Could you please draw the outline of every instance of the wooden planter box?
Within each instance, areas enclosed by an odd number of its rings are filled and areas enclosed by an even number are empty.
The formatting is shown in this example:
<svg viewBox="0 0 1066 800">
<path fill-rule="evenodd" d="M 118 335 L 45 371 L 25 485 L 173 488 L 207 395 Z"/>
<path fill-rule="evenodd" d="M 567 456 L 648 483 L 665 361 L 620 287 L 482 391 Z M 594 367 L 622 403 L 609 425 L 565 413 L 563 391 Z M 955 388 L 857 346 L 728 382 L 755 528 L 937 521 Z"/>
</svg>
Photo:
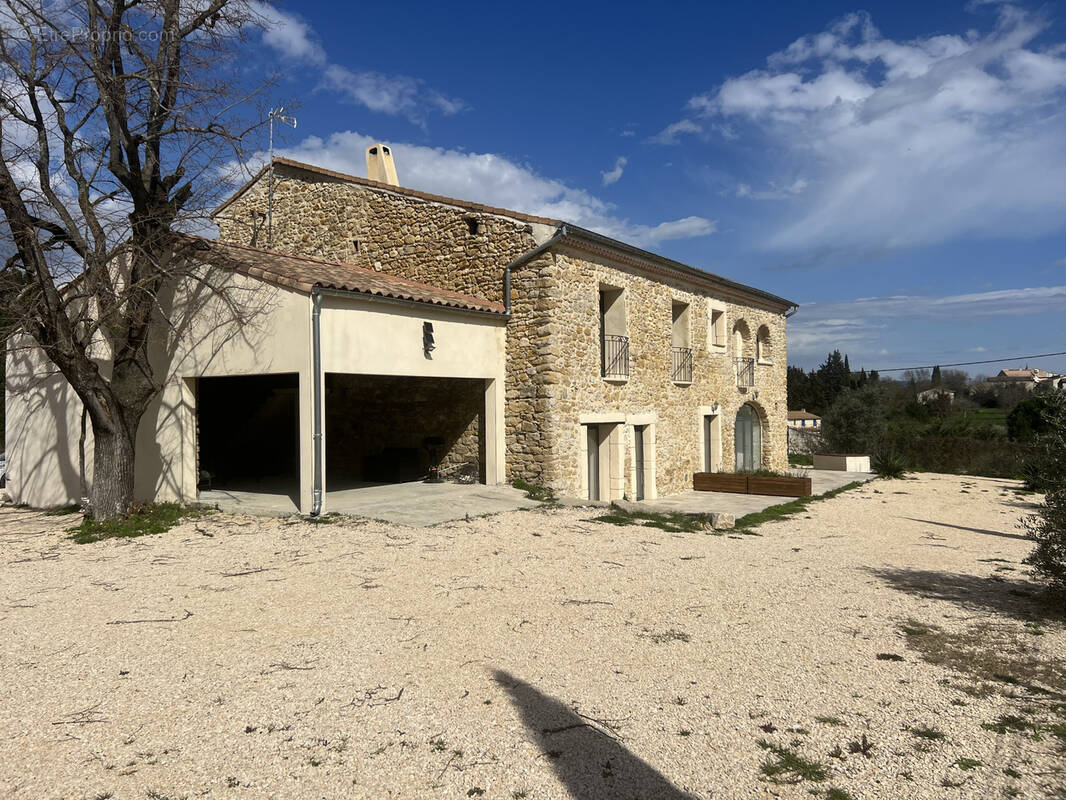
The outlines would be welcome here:
<svg viewBox="0 0 1066 800">
<path fill-rule="evenodd" d="M 812 495 L 812 480 L 808 477 L 801 478 L 793 477 L 764 477 L 748 476 L 748 494 L 794 497 L 803 497 Z"/>
<path fill-rule="evenodd" d="M 812 478 L 782 477 L 762 477 L 723 473 L 696 473 L 693 477 L 693 488 L 698 491 L 713 491 L 789 497 L 803 497 L 812 495 Z"/>
<path fill-rule="evenodd" d="M 748 488 L 747 484 L 748 480 L 747 476 L 727 473 L 710 473 L 694 473 L 694 489 L 698 491 L 714 491 L 738 493 L 748 493 Z"/>
</svg>

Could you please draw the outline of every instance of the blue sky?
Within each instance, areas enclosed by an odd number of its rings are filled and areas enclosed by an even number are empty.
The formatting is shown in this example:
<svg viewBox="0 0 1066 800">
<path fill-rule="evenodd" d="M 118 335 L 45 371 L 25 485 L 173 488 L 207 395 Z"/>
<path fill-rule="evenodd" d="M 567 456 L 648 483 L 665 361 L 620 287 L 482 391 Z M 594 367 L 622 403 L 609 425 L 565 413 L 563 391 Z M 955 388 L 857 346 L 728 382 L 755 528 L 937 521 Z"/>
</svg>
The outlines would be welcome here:
<svg viewBox="0 0 1066 800">
<path fill-rule="evenodd" d="M 373 139 L 392 144 L 402 185 L 575 222 L 794 300 L 802 306 L 789 327 L 789 363 L 813 367 L 834 347 L 849 352 L 854 367 L 887 368 L 1066 350 L 1066 8 L 1054 4 L 847 2 L 708 4 L 551 4 L 512 8 L 495 2 L 340 4 L 310 1 L 266 8 L 270 28 L 253 38 L 244 66 L 251 78 L 278 73 L 271 97 L 279 104 L 297 102 L 298 129 L 282 133 L 280 153 L 343 171 L 365 175 L 363 149 Z M 1032 362 L 1066 372 L 1066 356 Z M 975 373 L 994 373 L 1002 364 L 971 368 Z"/>
</svg>

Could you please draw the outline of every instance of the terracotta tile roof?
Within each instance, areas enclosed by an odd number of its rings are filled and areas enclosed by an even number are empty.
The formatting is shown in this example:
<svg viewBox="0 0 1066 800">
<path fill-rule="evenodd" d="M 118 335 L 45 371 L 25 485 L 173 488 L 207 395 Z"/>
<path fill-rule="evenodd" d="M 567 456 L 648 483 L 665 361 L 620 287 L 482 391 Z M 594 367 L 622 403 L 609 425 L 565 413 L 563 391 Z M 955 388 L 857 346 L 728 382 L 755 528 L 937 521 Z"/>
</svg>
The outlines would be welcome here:
<svg viewBox="0 0 1066 800">
<path fill-rule="evenodd" d="M 1026 381 L 1051 377 L 1052 373 L 1039 368 L 1027 367 L 1023 369 L 1002 369 L 995 379 L 1003 381 L 1013 380 L 1022 381 Z"/>
<path fill-rule="evenodd" d="M 394 193 L 474 211 L 503 216 L 522 221 L 555 226 L 562 224 L 560 220 L 528 214 L 511 210 L 424 192 L 417 190 L 371 180 L 283 157 L 274 156 L 275 168 L 281 166 Z M 217 215 L 244 194 L 269 168 L 269 164 L 263 167 L 256 175 L 212 212 L 212 216 Z"/>
<path fill-rule="evenodd" d="M 787 416 L 788 420 L 820 420 L 819 416 L 804 410 L 796 411 L 789 410 Z"/>
<path fill-rule="evenodd" d="M 505 314 L 504 304 L 435 287 L 352 264 L 267 250 L 231 243 L 190 236 L 191 246 L 183 254 L 207 264 L 228 268 L 278 286 L 308 293 L 315 288 L 341 290 L 355 293 L 472 311 Z"/>
</svg>

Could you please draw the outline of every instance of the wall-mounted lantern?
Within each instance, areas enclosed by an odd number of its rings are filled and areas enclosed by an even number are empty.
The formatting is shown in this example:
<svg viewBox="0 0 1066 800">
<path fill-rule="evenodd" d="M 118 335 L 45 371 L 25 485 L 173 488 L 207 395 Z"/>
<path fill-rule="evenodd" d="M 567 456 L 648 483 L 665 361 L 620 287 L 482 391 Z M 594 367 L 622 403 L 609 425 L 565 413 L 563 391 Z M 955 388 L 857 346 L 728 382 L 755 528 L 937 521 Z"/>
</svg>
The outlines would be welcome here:
<svg viewBox="0 0 1066 800">
<path fill-rule="evenodd" d="M 431 354 L 435 347 L 435 343 L 433 323 L 428 321 L 423 323 L 423 348 L 424 354 L 427 359 L 433 358 Z"/>
</svg>

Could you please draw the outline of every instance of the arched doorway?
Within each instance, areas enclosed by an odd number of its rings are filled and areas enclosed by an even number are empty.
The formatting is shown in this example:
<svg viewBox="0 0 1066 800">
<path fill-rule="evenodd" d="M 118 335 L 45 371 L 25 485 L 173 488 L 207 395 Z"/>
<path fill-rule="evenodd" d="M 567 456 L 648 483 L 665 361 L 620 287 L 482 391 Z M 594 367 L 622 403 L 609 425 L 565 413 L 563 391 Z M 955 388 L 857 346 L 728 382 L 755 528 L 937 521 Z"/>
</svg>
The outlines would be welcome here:
<svg viewBox="0 0 1066 800">
<path fill-rule="evenodd" d="M 761 422 L 757 411 L 751 404 L 744 404 L 738 411 L 735 424 L 734 438 L 735 448 L 735 467 L 737 471 L 749 471 L 761 469 Z"/>
</svg>

